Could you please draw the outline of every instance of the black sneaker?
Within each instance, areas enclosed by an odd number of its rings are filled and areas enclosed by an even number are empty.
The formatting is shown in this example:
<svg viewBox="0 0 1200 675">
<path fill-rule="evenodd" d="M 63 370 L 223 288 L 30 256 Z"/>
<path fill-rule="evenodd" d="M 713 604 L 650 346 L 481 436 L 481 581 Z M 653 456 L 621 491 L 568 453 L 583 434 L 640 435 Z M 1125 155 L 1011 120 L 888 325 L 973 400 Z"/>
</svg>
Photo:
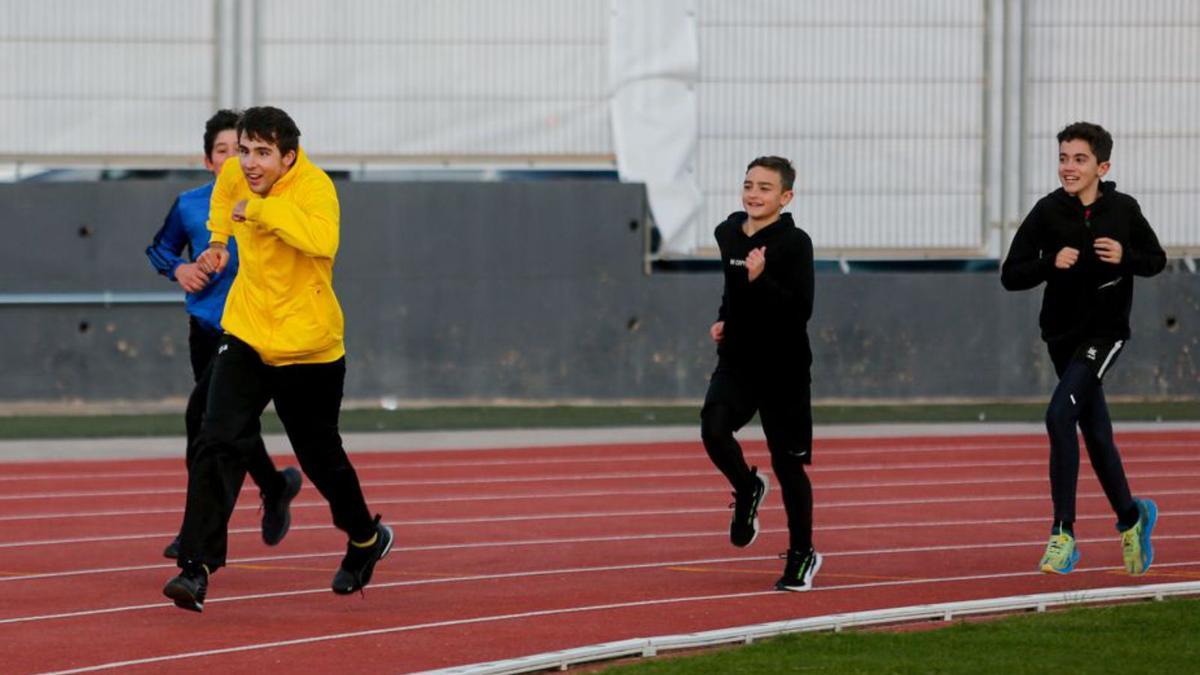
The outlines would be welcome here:
<svg viewBox="0 0 1200 675">
<path fill-rule="evenodd" d="M 734 501 L 730 506 L 734 509 L 730 526 L 730 539 L 732 544 L 737 547 L 746 547 L 755 541 L 759 531 L 757 512 L 769 489 L 769 484 L 766 476 L 759 475 L 756 466 L 750 470 L 754 485 L 751 489 L 739 490 L 733 493 Z"/>
<path fill-rule="evenodd" d="M 177 607 L 197 612 L 202 612 L 206 594 L 208 578 L 208 573 L 202 565 L 182 570 L 179 575 L 169 580 L 163 590 L 165 596 L 172 599 Z"/>
<path fill-rule="evenodd" d="M 779 555 L 787 560 L 783 576 L 776 582 L 775 589 L 781 591 L 804 592 L 812 589 L 812 581 L 822 564 L 824 558 L 812 548 L 806 551 L 800 551 L 793 549 Z"/>
<path fill-rule="evenodd" d="M 333 579 L 332 589 L 335 593 L 344 595 L 359 591 L 369 583 L 376 563 L 390 552 L 394 541 L 394 534 L 390 527 L 381 523 L 381 517 L 377 514 L 374 521 L 376 540 L 372 546 L 360 547 L 348 542 L 346 553 Z"/>
<path fill-rule="evenodd" d="M 170 544 L 165 547 L 163 551 L 163 557 L 170 559 L 177 559 L 179 554 L 180 537 L 177 535 Z"/>
<path fill-rule="evenodd" d="M 281 492 L 275 499 L 268 499 L 265 494 L 261 493 L 263 508 L 263 513 L 261 525 L 263 541 L 270 546 L 274 546 L 280 543 L 287 533 L 290 526 L 290 503 L 299 493 L 303 480 L 301 472 L 293 467 L 288 467 L 279 472 L 283 480 L 283 487 Z"/>
</svg>

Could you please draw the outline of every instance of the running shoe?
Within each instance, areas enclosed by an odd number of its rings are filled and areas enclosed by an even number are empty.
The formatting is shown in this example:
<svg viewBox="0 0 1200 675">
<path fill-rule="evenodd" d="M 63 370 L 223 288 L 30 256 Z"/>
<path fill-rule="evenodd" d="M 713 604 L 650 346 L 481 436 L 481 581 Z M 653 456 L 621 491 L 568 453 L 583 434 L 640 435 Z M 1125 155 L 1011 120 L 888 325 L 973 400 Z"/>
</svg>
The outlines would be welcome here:
<svg viewBox="0 0 1200 675">
<path fill-rule="evenodd" d="M 1045 552 L 1039 564 L 1041 572 L 1051 574 L 1068 574 L 1075 568 L 1080 556 L 1076 548 L 1076 542 L 1074 536 L 1066 532 L 1059 531 L 1051 535 Z"/>
<path fill-rule="evenodd" d="M 374 543 L 367 546 L 357 546 L 352 541 L 347 543 L 347 551 L 332 582 L 332 590 L 338 594 L 349 594 L 362 589 L 370 582 L 376 563 L 390 552 L 394 542 L 394 530 L 380 522 L 380 516 L 376 515 L 374 523 L 376 535 Z"/>
<path fill-rule="evenodd" d="M 1139 516 L 1137 523 L 1132 527 L 1122 532 L 1121 537 L 1122 549 L 1125 569 L 1129 574 L 1137 576 L 1145 574 L 1152 564 L 1154 555 L 1151 539 L 1152 532 L 1157 520 L 1158 510 L 1154 500 L 1138 498 L 1134 500 L 1138 510 Z"/>
<path fill-rule="evenodd" d="M 303 480 L 300 471 L 293 467 L 288 467 L 279 472 L 282 479 L 283 485 L 281 493 L 273 498 L 268 498 L 265 494 L 261 493 L 263 513 L 261 522 L 262 538 L 267 545 L 274 546 L 280 543 L 289 530 L 290 524 L 290 504 L 300 491 Z"/>
<path fill-rule="evenodd" d="M 163 590 L 165 596 L 172 599 L 177 607 L 197 612 L 202 612 L 206 594 L 209 573 L 203 565 L 193 565 L 181 570 L 180 574 L 168 581 Z"/>
<path fill-rule="evenodd" d="M 759 528 L 757 513 L 769 489 L 769 484 L 766 476 L 759 475 L 756 467 L 751 469 L 752 484 L 747 489 L 739 490 L 733 493 L 734 502 L 730 504 L 733 510 L 730 527 L 730 539 L 732 544 L 737 547 L 746 547 L 753 543 L 758 536 Z"/>
<path fill-rule="evenodd" d="M 775 589 L 780 591 L 803 592 L 811 590 L 812 586 L 812 581 L 822 564 L 824 558 L 811 548 L 806 551 L 791 549 L 779 556 L 786 559 L 785 569 L 781 578 L 776 582 Z"/>
</svg>

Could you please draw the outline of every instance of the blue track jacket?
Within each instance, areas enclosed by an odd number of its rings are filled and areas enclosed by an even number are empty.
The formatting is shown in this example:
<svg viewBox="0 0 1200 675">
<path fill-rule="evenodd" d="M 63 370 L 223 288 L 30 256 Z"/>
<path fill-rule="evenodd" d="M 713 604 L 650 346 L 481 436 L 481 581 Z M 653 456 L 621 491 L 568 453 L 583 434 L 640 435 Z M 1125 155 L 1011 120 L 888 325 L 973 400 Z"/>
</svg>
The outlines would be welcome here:
<svg viewBox="0 0 1200 675">
<path fill-rule="evenodd" d="M 145 252 L 155 270 L 175 282 L 175 269 L 181 264 L 192 261 L 209 246 L 210 234 L 207 225 L 213 182 L 201 187 L 181 193 L 172 206 L 163 225 Z M 214 331 L 221 331 L 221 320 L 227 295 L 237 273 L 238 261 L 236 242 L 231 239 L 228 243 L 230 258 L 228 265 L 221 273 L 212 278 L 207 286 L 198 292 L 186 294 L 186 310 L 204 326 Z M 181 255 L 185 247 L 189 247 L 189 258 L 185 260 Z"/>
</svg>

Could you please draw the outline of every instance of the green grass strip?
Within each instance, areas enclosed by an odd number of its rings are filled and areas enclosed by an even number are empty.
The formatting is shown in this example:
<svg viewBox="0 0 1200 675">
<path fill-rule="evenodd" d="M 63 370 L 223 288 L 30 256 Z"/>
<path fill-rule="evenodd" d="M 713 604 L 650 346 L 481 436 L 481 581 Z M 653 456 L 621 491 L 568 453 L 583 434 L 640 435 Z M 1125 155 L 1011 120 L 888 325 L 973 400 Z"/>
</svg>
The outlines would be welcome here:
<svg viewBox="0 0 1200 675">
<path fill-rule="evenodd" d="M 395 410 L 359 409 L 342 411 L 341 429 L 347 432 L 591 427 L 670 425 L 699 425 L 699 405 L 693 406 L 453 406 Z M 846 424 L 1003 421 L 1041 422 L 1045 404 L 1005 403 L 978 404 L 880 405 L 816 406 L 812 412 L 816 424 Z M 58 416 L 54 415 L 0 417 L 0 439 L 67 438 L 183 435 L 183 418 L 181 414 L 139 414 Z M 1152 402 L 1148 403 L 1117 403 L 1110 406 L 1113 418 L 1119 421 L 1200 421 L 1200 402 Z M 269 433 L 283 431 L 273 412 L 263 418 L 263 429 Z"/>
<path fill-rule="evenodd" d="M 894 673 L 898 674 L 977 673 L 1196 673 L 1200 663 L 1200 599 L 1175 599 L 1164 601 L 1067 610 L 1042 614 L 1031 614 L 980 622 L 960 622 L 938 630 L 898 632 L 884 631 L 850 631 L 839 633 L 810 633 L 789 635 L 748 646 L 692 656 L 663 659 L 603 670 L 612 675 L 708 675 L 713 673 L 758 675 L 784 673 Z"/>
</svg>

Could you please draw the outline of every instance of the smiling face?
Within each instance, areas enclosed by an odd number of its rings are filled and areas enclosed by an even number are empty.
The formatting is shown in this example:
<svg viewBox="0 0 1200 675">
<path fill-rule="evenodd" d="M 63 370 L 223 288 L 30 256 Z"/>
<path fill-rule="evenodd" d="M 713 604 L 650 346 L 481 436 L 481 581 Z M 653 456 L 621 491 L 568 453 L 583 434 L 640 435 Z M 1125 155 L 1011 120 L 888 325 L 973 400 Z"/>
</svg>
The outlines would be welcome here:
<svg viewBox="0 0 1200 675">
<path fill-rule="evenodd" d="M 294 164 L 296 157 L 296 151 L 289 151 L 285 154 L 281 154 L 278 146 L 271 142 L 251 137 L 243 132 L 238 139 L 238 152 L 242 170 L 248 182 L 251 191 L 261 196 L 267 196 L 273 186 Z"/>
<path fill-rule="evenodd" d="M 1069 194 L 1077 197 L 1086 204 L 1094 202 L 1098 194 L 1100 179 L 1106 174 L 1110 165 L 1109 161 L 1099 162 L 1089 143 L 1082 139 L 1070 139 L 1060 143 L 1058 175 L 1064 190 Z"/>
<path fill-rule="evenodd" d="M 742 191 L 742 204 L 752 222 L 767 224 L 775 219 L 784 206 L 790 202 L 793 196 L 793 190 L 783 190 L 781 176 L 777 171 L 761 166 L 754 166 L 746 173 Z"/>
</svg>

